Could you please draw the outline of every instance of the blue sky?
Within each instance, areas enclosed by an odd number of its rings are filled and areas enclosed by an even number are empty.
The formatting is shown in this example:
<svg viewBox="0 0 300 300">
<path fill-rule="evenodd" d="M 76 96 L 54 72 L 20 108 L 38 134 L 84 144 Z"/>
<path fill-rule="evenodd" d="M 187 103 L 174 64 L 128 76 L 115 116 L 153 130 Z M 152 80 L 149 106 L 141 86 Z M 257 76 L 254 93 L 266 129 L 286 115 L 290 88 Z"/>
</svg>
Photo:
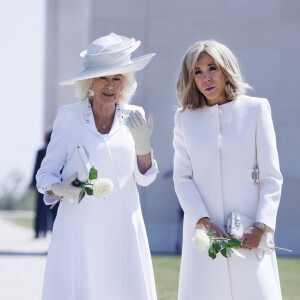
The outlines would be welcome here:
<svg viewBox="0 0 300 300">
<path fill-rule="evenodd" d="M 31 177 L 36 151 L 43 143 L 42 137 L 43 113 L 43 91 L 44 69 L 44 40 L 45 18 L 45 0 L 36 0 L 22 1 L 2 1 L 0 4 L 0 75 L 1 89 L 0 138 L 1 142 L 0 151 L 1 168 L 0 169 L 0 186 L 4 183 L 10 174 L 15 171 L 20 173 L 24 176 L 23 185 L 23 189 L 29 182 Z"/>
</svg>

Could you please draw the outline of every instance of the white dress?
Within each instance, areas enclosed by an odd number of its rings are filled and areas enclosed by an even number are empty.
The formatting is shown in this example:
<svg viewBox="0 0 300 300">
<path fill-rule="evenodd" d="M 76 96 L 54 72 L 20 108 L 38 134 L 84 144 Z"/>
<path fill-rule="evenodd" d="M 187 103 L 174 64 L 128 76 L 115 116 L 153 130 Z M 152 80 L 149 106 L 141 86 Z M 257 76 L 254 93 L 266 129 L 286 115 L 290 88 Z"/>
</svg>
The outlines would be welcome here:
<svg viewBox="0 0 300 300">
<path fill-rule="evenodd" d="M 124 120 L 131 110 L 139 110 L 144 114 L 143 109 L 132 105 L 117 106 L 114 122 L 110 133 L 104 138 L 96 129 L 90 103 L 86 100 L 82 102 L 60 107 L 46 155 L 37 174 L 37 188 L 42 192 L 49 190 L 52 184 L 60 181 L 60 169 L 78 144 L 84 144 L 90 156 L 90 164 L 100 171 L 98 177 L 109 177 L 113 182 L 114 188 L 110 196 L 105 199 L 97 199 L 92 196 L 86 196 L 80 204 L 70 204 L 67 198 L 60 203 L 48 254 L 44 280 L 43 295 L 44 300 L 157 300 L 150 252 L 136 184 L 147 186 L 154 180 L 158 171 L 156 162 L 152 158 L 152 166 L 144 176 L 138 170 L 133 140 L 130 132 L 125 124 Z"/>
<path fill-rule="evenodd" d="M 184 212 L 183 244 L 179 288 L 179 300 L 215 299 L 234 300 L 281 300 L 281 293 L 275 252 L 266 253 L 262 259 L 258 260 L 256 251 L 244 249 L 239 250 L 246 258 L 244 259 L 236 256 L 226 259 L 220 253 L 214 261 L 209 257 L 207 251 L 198 252 L 193 246 L 192 239 L 196 222 L 203 217 L 210 217 L 216 224 L 223 227 L 227 215 L 234 210 L 265 224 L 275 231 L 276 218 L 281 192 L 282 178 L 279 168 L 279 163 L 276 145 L 276 140 L 268 100 L 245 96 L 241 96 L 226 104 L 203 108 L 192 111 L 187 109 L 182 113 L 178 110 L 175 116 L 174 143 L 175 154 L 174 163 L 174 183 L 176 192 Z M 249 171 L 255 167 L 259 168 L 259 184 L 255 184 Z"/>
</svg>

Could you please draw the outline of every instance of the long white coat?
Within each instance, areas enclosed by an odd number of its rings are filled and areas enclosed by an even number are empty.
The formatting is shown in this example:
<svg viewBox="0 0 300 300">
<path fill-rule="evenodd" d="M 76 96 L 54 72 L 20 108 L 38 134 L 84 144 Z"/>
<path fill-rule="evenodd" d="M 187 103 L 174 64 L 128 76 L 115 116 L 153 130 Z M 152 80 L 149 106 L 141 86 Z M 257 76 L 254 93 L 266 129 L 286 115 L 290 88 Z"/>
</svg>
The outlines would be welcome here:
<svg viewBox="0 0 300 300">
<path fill-rule="evenodd" d="M 236 99 L 223 105 L 216 105 L 192 111 L 187 109 L 183 113 L 178 110 L 175 115 L 174 144 L 175 151 L 174 164 L 174 183 L 176 192 L 184 212 L 183 247 L 179 288 L 179 300 L 215 299 L 254 300 L 276 300 L 281 299 L 281 293 L 275 252 L 266 253 L 261 260 L 257 259 L 255 250 L 239 250 L 247 259 L 234 256 L 229 259 L 224 258 L 220 253 L 215 261 L 209 258 L 207 251 L 198 252 L 192 245 L 192 239 L 196 222 L 203 217 L 209 217 L 218 225 L 224 227 L 224 221 L 229 212 L 236 210 L 245 215 L 265 224 L 275 231 L 276 216 L 281 192 L 282 178 L 279 168 L 279 163 L 276 145 L 276 140 L 268 100 L 245 96 L 241 96 Z M 259 185 L 253 183 L 249 169 L 258 167 L 260 176 Z"/>
<path fill-rule="evenodd" d="M 155 178 L 158 171 L 156 162 L 152 159 L 152 166 L 144 176 L 138 170 L 133 140 L 130 132 L 124 124 L 124 120 L 131 110 L 139 110 L 144 114 L 143 109 L 132 105 L 117 106 L 114 122 L 110 133 L 106 136 L 102 136 L 96 129 L 92 111 L 89 102 L 85 101 L 60 107 L 57 118 L 54 123 L 53 133 L 48 147 L 46 156 L 37 175 L 37 188 L 42 192 L 49 190 L 52 184 L 60 181 L 60 170 L 77 145 L 83 144 L 89 152 L 91 165 L 98 169 L 100 177 L 108 177 L 113 181 L 114 187 L 113 192 L 105 200 L 97 199 L 92 196 L 86 196 L 80 204 L 70 204 L 67 198 L 60 203 L 53 231 L 52 239 L 48 254 L 44 281 L 43 300 L 97 300 L 101 299 L 110 300 L 152 300 L 157 299 L 151 258 L 136 183 L 145 186 L 149 185 Z"/>
</svg>

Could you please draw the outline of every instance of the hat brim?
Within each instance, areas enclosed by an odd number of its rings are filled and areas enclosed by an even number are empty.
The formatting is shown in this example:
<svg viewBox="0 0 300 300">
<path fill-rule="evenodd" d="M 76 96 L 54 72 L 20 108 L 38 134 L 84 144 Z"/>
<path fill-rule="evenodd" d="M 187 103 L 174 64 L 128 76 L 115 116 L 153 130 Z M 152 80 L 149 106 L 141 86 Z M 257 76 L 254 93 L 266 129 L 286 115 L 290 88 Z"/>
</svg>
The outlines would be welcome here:
<svg viewBox="0 0 300 300">
<path fill-rule="evenodd" d="M 125 65 L 120 66 L 111 68 L 104 68 L 99 67 L 86 69 L 82 71 L 78 74 L 74 76 L 70 79 L 65 81 L 59 82 L 59 85 L 73 85 L 77 81 L 94 78 L 104 76 L 108 76 L 112 75 L 128 73 L 135 72 L 142 70 L 151 60 L 154 57 L 155 53 L 149 53 L 151 54 L 144 55 L 134 59 L 129 63 Z"/>
</svg>

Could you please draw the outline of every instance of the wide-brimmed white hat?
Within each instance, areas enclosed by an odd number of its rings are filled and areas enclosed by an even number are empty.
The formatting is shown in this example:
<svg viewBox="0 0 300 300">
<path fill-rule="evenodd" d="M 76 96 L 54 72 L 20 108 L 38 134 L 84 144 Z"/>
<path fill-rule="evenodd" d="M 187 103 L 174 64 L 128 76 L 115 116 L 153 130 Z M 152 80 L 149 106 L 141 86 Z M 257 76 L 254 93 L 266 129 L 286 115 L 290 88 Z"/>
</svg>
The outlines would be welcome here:
<svg viewBox="0 0 300 300">
<path fill-rule="evenodd" d="M 76 81 L 104 76 L 134 72 L 141 70 L 148 64 L 155 54 L 153 53 L 141 56 L 131 60 L 131 53 L 137 49 L 140 46 L 141 42 L 137 41 L 133 38 L 129 38 L 112 33 L 108 35 L 97 39 L 90 44 L 86 50 L 80 53 L 83 60 L 83 69 L 80 73 L 65 81 L 60 82 L 61 85 L 73 85 Z"/>
</svg>

